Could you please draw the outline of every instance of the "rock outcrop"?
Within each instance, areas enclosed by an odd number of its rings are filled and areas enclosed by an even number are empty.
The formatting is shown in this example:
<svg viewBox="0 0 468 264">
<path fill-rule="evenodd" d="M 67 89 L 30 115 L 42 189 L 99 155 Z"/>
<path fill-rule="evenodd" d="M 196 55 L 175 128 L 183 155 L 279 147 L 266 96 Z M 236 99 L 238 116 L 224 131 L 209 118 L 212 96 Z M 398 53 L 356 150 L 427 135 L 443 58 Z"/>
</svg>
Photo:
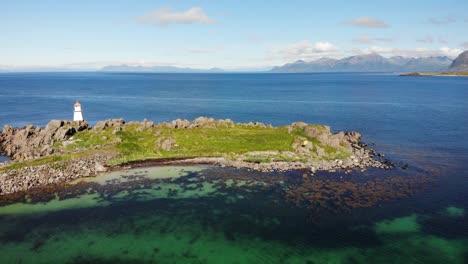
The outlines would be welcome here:
<svg viewBox="0 0 468 264">
<path fill-rule="evenodd" d="M 449 68 L 449 71 L 456 72 L 468 72 L 468 51 L 465 51 L 459 55 L 452 63 Z"/>
<path fill-rule="evenodd" d="M 173 120 L 174 121 L 168 123 L 164 123 L 167 127 L 177 129 L 191 128 L 204 127 L 209 127 L 213 128 L 220 127 L 230 127 L 234 126 L 234 122 L 232 120 L 228 119 L 221 119 L 217 120 L 213 118 L 205 117 L 199 117 L 191 121 L 185 119 L 183 120 L 179 119 Z M 249 123 L 248 125 L 263 125 L 265 124 L 257 123 Z"/>
<path fill-rule="evenodd" d="M 93 176 L 108 170 L 103 164 L 113 157 L 113 154 L 98 154 L 91 156 L 72 160 L 60 161 L 50 163 L 36 166 L 31 166 L 10 170 L 7 172 L 0 172 L 0 195 L 8 194 L 27 190 L 32 188 L 44 186 L 50 184 L 67 182 L 79 178 Z"/>
<path fill-rule="evenodd" d="M 12 128 L 11 126 L 5 125 L 2 132 L 0 135 L 0 151 L 10 157 L 15 161 L 25 161 L 35 159 L 41 157 L 50 155 L 54 153 L 54 143 L 66 140 L 73 136 L 77 132 L 89 129 L 88 123 L 83 121 L 78 122 L 59 120 L 52 120 L 44 128 L 28 125 L 23 128 Z"/>
<path fill-rule="evenodd" d="M 112 127 L 114 128 L 113 133 L 123 130 L 122 129 L 125 124 L 125 121 L 121 118 L 119 119 L 110 119 L 98 122 L 93 128 L 93 130 L 100 131 L 101 131 L 108 128 L 108 127 Z"/>
</svg>

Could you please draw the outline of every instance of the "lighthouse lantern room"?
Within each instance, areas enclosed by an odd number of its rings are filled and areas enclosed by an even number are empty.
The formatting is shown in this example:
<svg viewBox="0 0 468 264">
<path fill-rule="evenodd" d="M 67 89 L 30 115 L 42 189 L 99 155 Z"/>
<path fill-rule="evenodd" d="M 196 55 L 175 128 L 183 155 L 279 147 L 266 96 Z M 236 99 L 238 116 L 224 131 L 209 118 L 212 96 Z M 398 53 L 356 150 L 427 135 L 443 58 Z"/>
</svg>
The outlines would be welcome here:
<svg viewBox="0 0 468 264">
<path fill-rule="evenodd" d="M 77 100 L 74 105 L 74 110 L 73 121 L 83 121 L 83 117 L 82 112 L 81 105 Z"/>
</svg>

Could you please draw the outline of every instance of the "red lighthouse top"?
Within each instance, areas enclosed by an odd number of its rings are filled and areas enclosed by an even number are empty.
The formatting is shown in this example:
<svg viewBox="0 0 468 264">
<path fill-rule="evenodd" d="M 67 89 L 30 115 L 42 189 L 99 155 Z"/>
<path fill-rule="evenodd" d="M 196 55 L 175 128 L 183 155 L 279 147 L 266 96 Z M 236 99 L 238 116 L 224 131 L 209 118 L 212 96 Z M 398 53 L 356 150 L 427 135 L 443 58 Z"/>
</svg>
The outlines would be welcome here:
<svg viewBox="0 0 468 264">
<path fill-rule="evenodd" d="M 76 107 L 80 106 L 82 105 L 78 102 L 80 101 L 76 101 L 74 105 Z"/>
</svg>

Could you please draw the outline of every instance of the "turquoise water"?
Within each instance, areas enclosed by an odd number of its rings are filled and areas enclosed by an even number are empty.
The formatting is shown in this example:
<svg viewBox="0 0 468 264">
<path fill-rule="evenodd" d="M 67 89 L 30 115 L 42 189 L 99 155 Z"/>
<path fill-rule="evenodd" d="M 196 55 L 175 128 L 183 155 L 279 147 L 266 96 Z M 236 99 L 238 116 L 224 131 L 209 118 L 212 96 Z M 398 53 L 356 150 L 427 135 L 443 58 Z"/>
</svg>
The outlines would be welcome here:
<svg viewBox="0 0 468 264">
<path fill-rule="evenodd" d="M 464 263 L 468 246 L 465 208 L 454 206 L 432 206 L 419 210 L 412 210 L 410 200 L 418 199 L 433 183 L 427 176 L 413 172 L 394 171 L 376 177 L 377 170 L 347 174 L 333 174 L 323 173 L 313 176 L 297 172 L 264 174 L 242 170 L 204 166 L 166 166 L 117 172 L 76 182 L 53 193 L 32 195 L 24 201 L 7 204 L 0 207 L 0 263 L 7 263 L 394 263 Z M 400 208 L 396 213 L 395 204 Z"/>
<path fill-rule="evenodd" d="M 202 115 L 218 118 L 230 118 L 237 122 L 257 121 L 279 125 L 300 121 L 330 125 L 333 130 L 355 130 L 364 134 L 364 140 L 395 163 L 397 168 L 389 171 L 377 170 L 356 171 L 352 173 L 319 173 L 313 176 L 302 171 L 264 174 L 242 170 L 205 166 L 160 167 L 118 172 L 96 178 L 88 178 L 61 189 L 32 193 L 16 202 L 7 202 L 3 196 L 0 208 L 0 263 L 463 263 L 467 263 L 468 157 L 468 78 L 440 77 L 403 78 L 386 74 L 153 74 L 69 73 L 0 74 L 0 125 L 11 124 L 19 127 L 29 123 L 44 125 L 51 119 L 70 119 L 76 98 L 82 102 L 85 119 L 93 123 L 101 119 L 122 117 L 128 120 L 141 120 L 145 118 L 158 122 L 182 118 L 192 119 Z M 402 169 L 404 164 L 409 164 L 409 169 Z"/>
</svg>

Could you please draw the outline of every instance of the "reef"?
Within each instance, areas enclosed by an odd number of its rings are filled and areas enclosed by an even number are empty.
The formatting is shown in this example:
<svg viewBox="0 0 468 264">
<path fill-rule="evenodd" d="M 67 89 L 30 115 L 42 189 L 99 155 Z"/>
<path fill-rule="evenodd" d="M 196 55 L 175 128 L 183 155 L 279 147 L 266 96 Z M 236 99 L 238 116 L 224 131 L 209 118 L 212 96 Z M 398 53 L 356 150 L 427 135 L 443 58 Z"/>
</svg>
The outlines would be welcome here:
<svg viewBox="0 0 468 264">
<path fill-rule="evenodd" d="M 84 181 L 56 183 L 0 196 L 0 206 L 18 202 L 37 203 L 42 203 L 57 199 L 64 200 L 78 197 L 82 195 L 97 194 L 100 201 L 114 202 L 130 200 L 163 198 L 170 199 L 197 197 L 204 195 L 209 198 L 231 200 L 241 199 L 252 200 L 258 197 L 269 198 L 263 202 L 273 204 L 285 204 L 290 207 L 302 208 L 308 212 L 311 221 L 320 216 L 319 212 L 338 213 L 348 212 L 354 209 L 373 207 L 388 201 L 408 197 L 428 187 L 431 182 L 430 178 L 422 175 L 401 174 L 401 172 L 392 172 L 387 175 L 376 175 L 372 173 L 362 180 L 362 172 L 353 172 L 340 177 L 334 173 L 324 172 L 314 175 L 304 171 L 274 172 L 260 173 L 243 169 L 223 168 L 209 166 L 203 170 L 196 172 L 187 171 L 184 175 L 174 178 L 152 178 L 146 169 L 121 171 L 121 177 L 101 183 L 94 181 Z M 204 190 L 206 185 L 210 186 L 208 191 Z"/>
</svg>

